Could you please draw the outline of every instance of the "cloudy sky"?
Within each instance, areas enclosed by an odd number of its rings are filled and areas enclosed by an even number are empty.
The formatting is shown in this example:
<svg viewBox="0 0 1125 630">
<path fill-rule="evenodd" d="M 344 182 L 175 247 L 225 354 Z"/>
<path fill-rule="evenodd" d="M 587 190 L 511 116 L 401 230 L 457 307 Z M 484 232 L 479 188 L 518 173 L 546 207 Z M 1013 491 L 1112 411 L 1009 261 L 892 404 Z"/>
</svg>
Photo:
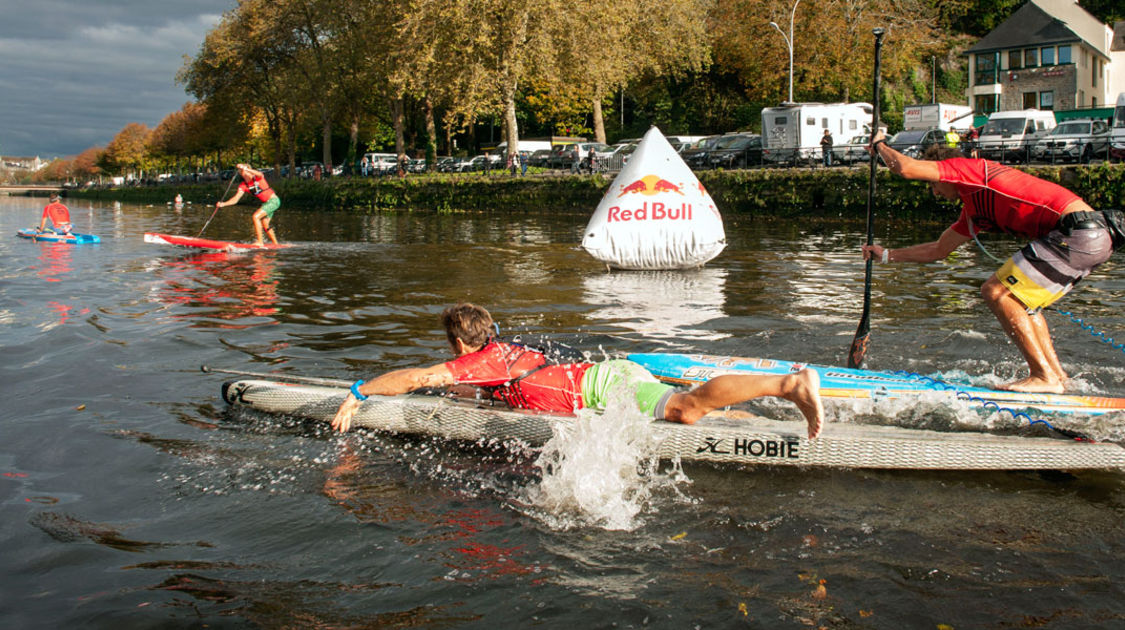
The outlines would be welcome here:
<svg viewBox="0 0 1125 630">
<path fill-rule="evenodd" d="M 222 13 L 235 7 L 238 0 L 0 0 L 0 113 L 0 156 L 70 157 L 91 146 L 104 146 L 127 124 L 135 121 L 154 128 L 164 117 L 192 99 L 174 80 L 185 55 L 194 56 L 199 50 L 205 34 L 219 21 Z"/>
</svg>

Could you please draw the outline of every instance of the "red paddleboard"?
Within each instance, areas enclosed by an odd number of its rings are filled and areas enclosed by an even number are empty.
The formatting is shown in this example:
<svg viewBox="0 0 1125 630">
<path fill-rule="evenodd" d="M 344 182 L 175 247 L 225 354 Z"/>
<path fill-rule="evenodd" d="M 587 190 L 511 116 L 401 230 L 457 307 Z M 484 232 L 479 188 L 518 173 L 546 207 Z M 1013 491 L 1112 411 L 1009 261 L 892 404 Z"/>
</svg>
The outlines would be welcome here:
<svg viewBox="0 0 1125 630">
<path fill-rule="evenodd" d="M 206 250 L 230 252 L 279 249 L 292 247 L 291 244 L 279 244 L 267 243 L 261 246 L 254 243 L 236 242 L 185 236 L 161 234 L 157 233 L 144 233 L 144 241 L 148 243 L 171 245 Z"/>
</svg>

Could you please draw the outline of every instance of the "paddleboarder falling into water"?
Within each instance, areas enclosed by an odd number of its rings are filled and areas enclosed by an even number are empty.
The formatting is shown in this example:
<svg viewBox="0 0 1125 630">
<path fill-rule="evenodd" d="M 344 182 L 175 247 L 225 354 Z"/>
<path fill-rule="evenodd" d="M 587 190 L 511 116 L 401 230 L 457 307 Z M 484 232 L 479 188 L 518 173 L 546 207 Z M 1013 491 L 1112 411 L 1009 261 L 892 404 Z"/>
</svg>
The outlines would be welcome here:
<svg viewBox="0 0 1125 630">
<path fill-rule="evenodd" d="M 422 388 L 461 385 L 480 387 L 492 397 L 518 408 L 567 414 L 583 408 L 604 409 L 611 395 L 622 387 L 630 387 L 640 412 L 656 419 L 691 425 L 712 410 L 764 396 L 780 397 L 796 404 L 805 418 L 809 439 L 819 436 L 823 422 L 823 411 L 819 393 L 819 376 L 811 369 L 788 375 L 720 375 L 687 392 L 657 381 L 642 365 L 626 360 L 611 360 L 595 363 L 550 364 L 544 354 L 524 345 L 498 341 L 493 336 L 493 322 L 488 310 L 472 304 L 461 303 L 445 309 L 441 319 L 455 360 L 424 368 L 407 368 L 386 373 L 369 382 L 357 381 L 335 415 L 331 425 L 336 431 L 346 432 L 362 401 L 373 395 L 399 395 Z"/>
<path fill-rule="evenodd" d="M 250 167 L 246 164 L 238 164 L 236 168 L 243 181 L 239 185 L 234 195 L 229 200 L 216 202 L 216 209 L 237 204 L 245 193 L 251 193 L 264 204 L 252 215 L 252 222 L 255 230 L 257 246 L 264 246 L 264 235 L 268 235 L 273 244 L 279 243 L 274 230 L 270 226 L 270 222 L 275 212 L 280 208 L 281 202 L 280 198 L 267 182 L 263 173 Z"/>
<path fill-rule="evenodd" d="M 874 159 L 876 153 L 893 172 L 908 179 L 927 181 L 935 197 L 962 201 L 961 217 L 935 241 L 892 250 L 876 244 L 861 246 L 865 259 L 886 262 L 936 262 L 983 231 L 1003 232 L 1030 239 L 1029 243 L 1007 260 L 983 285 L 980 293 L 1013 343 L 1017 346 L 1030 368 L 1030 376 L 1001 386 L 1011 391 L 1063 393 L 1068 377 L 1059 363 L 1042 310 L 1059 299 L 1113 254 L 1115 237 L 1109 226 L 1121 213 L 1096 211 L 1074 193 L 1058 185 L 992 161 L 966 157 L 957 149 L 945 146 L 930 147 L 922 160 L 909 158 L 887 144 L 883 132 L 877 132 L 868 148 Z"/>
</svg>

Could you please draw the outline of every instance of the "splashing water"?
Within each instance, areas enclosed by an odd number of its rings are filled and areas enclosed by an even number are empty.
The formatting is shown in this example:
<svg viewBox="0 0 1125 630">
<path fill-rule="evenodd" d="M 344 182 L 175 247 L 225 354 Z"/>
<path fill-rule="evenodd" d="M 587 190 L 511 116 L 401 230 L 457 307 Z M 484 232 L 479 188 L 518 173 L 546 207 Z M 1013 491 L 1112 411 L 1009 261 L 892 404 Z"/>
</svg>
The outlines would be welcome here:
<svg viewBox="0 0 1125 630">
<path fill-rule="evenodd" d="M 541 510 L 540 518 L 559 528 L 593 526 L 611 530 L 632 530 L 640 525 L 639 516 L 650 508 L 654 492 L 663 488 L 675 488 L 678 483 L 690 481 L 676 465 L 662 474 L 656 454 L 659 441 L 651 429 L 652 420 L 637 409 L 632 388 L 622 387 L 610 395 L 605 411 L 600 414 L 588 409 L 580 410 L 570 430 L 557 433 L 544 446 L 535 464 L 542 472 L 541 482 L 527 489 L 527 502 Z"/>
</svg>

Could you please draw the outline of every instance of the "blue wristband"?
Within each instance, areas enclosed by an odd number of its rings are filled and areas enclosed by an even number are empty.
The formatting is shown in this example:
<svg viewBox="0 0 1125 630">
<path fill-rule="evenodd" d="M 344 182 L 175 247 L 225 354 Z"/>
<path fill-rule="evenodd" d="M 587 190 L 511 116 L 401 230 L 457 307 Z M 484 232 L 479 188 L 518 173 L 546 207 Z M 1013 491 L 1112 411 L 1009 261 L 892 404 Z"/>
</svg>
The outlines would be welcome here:
<svg viewBox="0 0 1125 630">
<path fill-rule="evenodd" d="M 352 385 L 350 389 L 351 393 L 356 399 L 360 401 L 364 401 L 368 399 L 368 397 L 360 393 L 359 387 L 366 382 L 362 380 L 358 380 Z"/>
</svg>

